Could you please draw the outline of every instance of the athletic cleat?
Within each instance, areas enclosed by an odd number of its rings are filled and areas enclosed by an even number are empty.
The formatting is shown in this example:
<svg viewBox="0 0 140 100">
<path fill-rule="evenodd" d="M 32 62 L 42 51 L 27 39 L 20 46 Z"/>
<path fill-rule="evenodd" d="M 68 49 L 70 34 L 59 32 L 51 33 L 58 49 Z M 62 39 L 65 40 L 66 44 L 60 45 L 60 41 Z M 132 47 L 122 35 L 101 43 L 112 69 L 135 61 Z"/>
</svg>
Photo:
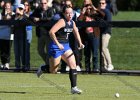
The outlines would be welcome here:
<svg viewBox="0 0 140 100">
<path fill-rule="evenodd" d="M 9 67 L 9 63 L 6 63 L 4 67 L 4 69 L 11 69 Z"/>
<path fill-rule="evenodd" d="M 0 67 L 2 70 L 4 67 L 4 65 L 1 64 Z"/>
<path fill-rule="evenodd" d="M 112 64 L 109 64 L 107 67 L 108 72 L 109 71 L 112 71 L 114 68 Z"/>
<path fill-rule="evenodd" d="M 93 69 L 94 74 L 95 73 L 98 73 L 100 71 L 98 70 L 100 69 L 97 68 Z"/>
<path fill-rule="evenodd" d="M 106 64 L 103 68 L 105 69 L 102 69 L 107 71 L 108 69 Z"/>
<path fill-rule="evenodd" d="M 66 66 L 66 71 L 69 71 L 70 70 L 69 66 Z"/>
<path fill-rule="evenodd" d="M 78 89 L 76 86 L 72 88 L 71 91 L 72 94 L 81 94 L 82 92 L 82 90 Z"/>
<path fill-rule="evenodd" d="M 42 66 L 38 68 L 37 73 L 36 73 L 38 78 L 40 78 L 43 73 L 43 71 L 41 69 Z"/>
<path fill-rule="evenodd" d="M 77 64 L 76 69 L 77 71 L 81 71 L 80 65 L 79 67 Z"/>
<path fill-rule="evenodd" d="M 76 66 L 76 70 L 78 71 L 82 71 L 81 70 L 80 66 Z M 70 71 L 70 67 L 68 66 L 66 66 L 66 71 Z"/>
</svg>

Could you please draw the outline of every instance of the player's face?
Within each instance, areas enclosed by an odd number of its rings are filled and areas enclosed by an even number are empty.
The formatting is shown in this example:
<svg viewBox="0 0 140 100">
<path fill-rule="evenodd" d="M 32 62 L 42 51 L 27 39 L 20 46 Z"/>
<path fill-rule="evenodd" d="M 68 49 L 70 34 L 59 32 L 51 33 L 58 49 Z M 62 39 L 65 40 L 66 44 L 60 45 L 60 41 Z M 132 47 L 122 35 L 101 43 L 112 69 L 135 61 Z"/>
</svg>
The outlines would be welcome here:
<svg viewBox="0 0 140 100">
<path fill-rule="evenodd" d="M 73 15 L 73 9 L 71 8 L 66 8 L 64 15 L 65 13 L 65 17 L 68 21 L 72 19 Z"/>
</svg>

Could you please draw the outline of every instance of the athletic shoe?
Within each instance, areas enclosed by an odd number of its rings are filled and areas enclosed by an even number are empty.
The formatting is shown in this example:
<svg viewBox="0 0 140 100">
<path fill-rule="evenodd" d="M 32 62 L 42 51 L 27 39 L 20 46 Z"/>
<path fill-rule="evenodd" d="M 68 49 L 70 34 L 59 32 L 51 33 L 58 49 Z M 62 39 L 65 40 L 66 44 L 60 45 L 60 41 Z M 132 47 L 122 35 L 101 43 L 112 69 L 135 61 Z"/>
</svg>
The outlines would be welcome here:
<svg viewBox="0 0 140 100">
<path fill-rule="evenodd" d="M 93 69 L 94 74 L 95 73 L 98 73 L 100 71 L 98 70 L 100 69 L 97 68 Z"/>
<path fill-rule="evenodd" d="M 103 67 L 106 72 L 108 69 L 106 64 L 104 67 Z"/>
<path fill-rule="evenodd" d="M 81 70 L 80 66 L 76 66 L 76 70 L 78 71 L 82 71 Z"/>
<path fill-rule="evenodd" d="M 80 66 L 76 66 L 76 70 L 78 71 L 82 71 L 81 70 Z M 69 66 L 66 66 L 66 71 L 69 71 L 70 70 Z"/>
<path fill-rule="evenodd" d="M 109 64 L 107 67 L 108 72 L 109 71 L 112 71 L 114 68 L 112 64 Z"/>
<path fill-rule="evenodd" d="M 4 69 L 9 69 L 9 63 L 7 63 L 4 65 Z"/>
<path fill-rule="evenodd" d="M 40 78 L 43 73 L 43 71 L 41 69 L 42 66 L 38 68 L 37 73 L 36 73 L 38 78 Z"/>
<path fill-rule="evenodd" d="M 76 86 L 72 88 L 71 91 L 72 94 L 81 94 L 82 92 L 82 90 L 78 89 Z"/>
<path fill-rule="evenodd" d="M 0 69 L 4 69 L 4 65 L 1 64 L 0 67 Z"/>
<path fill-rule="evenodd" d="M 23 72 L 26 72 L 30 70 L 30 67 L 25 67 L 25 65 L 22 69 Z"/>
<path fill-rule="evenodd" d="M 69 71 L 70 70 L 69 66 L 66 66 L 66 71 Z"/>
<path fill-rule="evenodd" d="M 20 72 L 22 70 L 20 68 L 16 68 L 15 70 L 14 68 L 14 72 Z"/>
</svg>

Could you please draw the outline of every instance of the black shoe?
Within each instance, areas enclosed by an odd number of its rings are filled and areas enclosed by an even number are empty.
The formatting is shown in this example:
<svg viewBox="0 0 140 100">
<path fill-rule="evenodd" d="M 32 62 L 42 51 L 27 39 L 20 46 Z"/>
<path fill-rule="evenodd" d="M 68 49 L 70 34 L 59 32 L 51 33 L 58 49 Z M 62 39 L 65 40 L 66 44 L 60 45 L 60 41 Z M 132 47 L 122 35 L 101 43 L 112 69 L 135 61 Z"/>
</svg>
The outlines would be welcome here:
<svg viewBox="0 0 140 100">
<path fill-rule="evenodd" d="M 15 71 L 13 72 L 20 72 L 22 70 L 17 68 L 13 70 Z"/>
<path fill-rule="evenodd" d="M 23 66 L 22 71 L 25 72 L 29 71 L 29 67 L 24 67 Z"/>
<path fill-rule="evenodd" d="M 87 67 L 85 71 L 87 74 L 91 74 L 91 68 L 89 67 L 88 68 Z"/>
<path fill-rule="evenodd" d="M 49 69 L 49 65 L 42 65 L 41 68 L 41 70 L 45 72 L 50 73 Z"/>
<path fill-rule="evenodd" d="M 99 69 L 93 69 L 93 73 L 99 73 Z"/>
</svg>

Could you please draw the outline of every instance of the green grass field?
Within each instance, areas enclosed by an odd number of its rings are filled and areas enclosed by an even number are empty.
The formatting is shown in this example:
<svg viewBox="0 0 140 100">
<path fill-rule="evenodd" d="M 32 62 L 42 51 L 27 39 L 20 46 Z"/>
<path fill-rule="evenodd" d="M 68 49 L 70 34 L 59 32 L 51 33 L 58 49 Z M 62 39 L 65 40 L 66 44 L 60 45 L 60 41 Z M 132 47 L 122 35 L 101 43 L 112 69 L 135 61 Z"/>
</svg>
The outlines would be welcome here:
<svg viewBox="0 0 140 100">
<path fill-rule="evenodd" d="M 140 50 L 139 52 L 140 47 L 140 43 L 139 41 L 140 35 L 140 28 L 112 28 L 112 37 L 110 41 L 110 46 L 109 44 L 110 52 L 112 57 L 112 61 L 114 65 L 116 68 L 117 69 L 135 70 L 140 70 L 140 58 L 139 60 L 140 56 Z M 126 21 L 131 21 L 129 20 L 138 21 L 136 20 L 140 21 L 140 17 L 138 17 L 140 14 L 139 12 L 119 12 L 117 16 L 113 16 L 113 20 Z"/>
<path fill-rule="evenodd" d="M 43 74 L 42 78 L 37 78 L 35 74 L 33 73 L 6 73 L 2 72 L 1 74 L 0 72 L 0 100 L 140 100 L 140 80 L 139 76 L 128 76 L 112 75 L 114 74 L 108 75 L 94 75 L 96 74 L 91 75 L 83 74 L 79 74 L 78 79 L 78 85 L 83 91 L 84 92 L 80 95 L 74 94 L 73 96 L 70 92 L 70 85 L 68 77 L 68 74 Z M 115 93 L 119 93 L 120 97 L 118 98 L 114 97 Z"/>
</svg>

